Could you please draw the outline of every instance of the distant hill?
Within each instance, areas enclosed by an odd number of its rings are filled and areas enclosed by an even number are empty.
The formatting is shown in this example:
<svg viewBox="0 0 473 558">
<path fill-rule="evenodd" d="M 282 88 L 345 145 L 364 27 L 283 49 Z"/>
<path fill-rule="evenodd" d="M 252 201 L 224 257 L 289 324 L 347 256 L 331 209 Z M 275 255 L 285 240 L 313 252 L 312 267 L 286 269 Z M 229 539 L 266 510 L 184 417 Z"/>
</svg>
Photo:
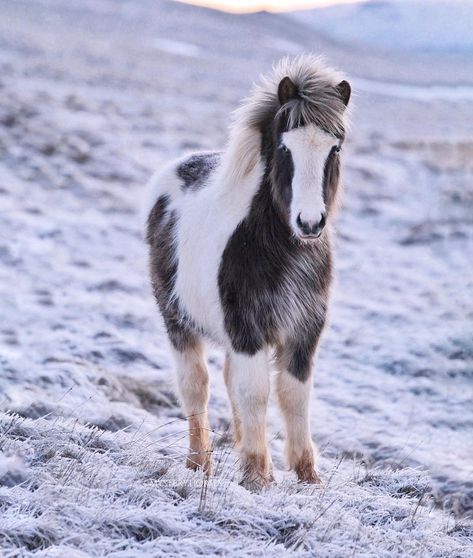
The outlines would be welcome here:
<svg viewBox="0 0 473 558">
<path fill-rule="evenodd" d="M 466 0 L 369 0 L 365 2 L 294 12 L 291 16 L 313 27 L 328 37 L 339 42 L 368 46 L 389 50 L 440 52 L 466 52 L 473 51 L 473 2 Z"/>
</svg>

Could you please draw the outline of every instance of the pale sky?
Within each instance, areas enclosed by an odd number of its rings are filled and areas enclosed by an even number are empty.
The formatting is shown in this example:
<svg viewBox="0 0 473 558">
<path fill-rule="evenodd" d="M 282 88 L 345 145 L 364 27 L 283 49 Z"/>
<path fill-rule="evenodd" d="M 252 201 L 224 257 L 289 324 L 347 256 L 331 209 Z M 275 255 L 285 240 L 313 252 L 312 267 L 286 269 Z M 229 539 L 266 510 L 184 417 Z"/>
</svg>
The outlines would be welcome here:
<svg viewBox="0 0 473 558">
<path fill-rule="evenodd" d="M 282 11 L 290 11 L 307 8 L 324 7 L 336 4 L 342 4 L 360 2 L 360 0 L 265 0 L 179 0 L 184 2 L 223 10 L 238 13 L 264 10 L 273 12 Z"/>
</svg>

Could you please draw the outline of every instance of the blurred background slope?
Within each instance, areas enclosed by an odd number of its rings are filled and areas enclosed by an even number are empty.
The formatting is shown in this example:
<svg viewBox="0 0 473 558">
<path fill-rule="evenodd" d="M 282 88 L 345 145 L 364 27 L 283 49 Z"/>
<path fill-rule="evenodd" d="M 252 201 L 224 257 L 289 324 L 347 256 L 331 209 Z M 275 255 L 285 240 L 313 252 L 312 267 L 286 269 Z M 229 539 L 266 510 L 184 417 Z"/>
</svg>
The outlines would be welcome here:
<svg viewBox="0 0 473 558">
<path fill-rule="evenodd" d="M 139 207 L 145 181 L 164 162 L 186 150 L 219 148 L 224 144 L 230 114 L 255 80 L 282 56 L 311 51 L 325 55 L 330 63 L 345 71 L 354 88 L 352 129 L 345 148 L 344 204 L 337 225 L 336 279 L 331 318 L 316 364 L 312 430 L 322 453 L 322 473 L 335 476 L 338 492 L 328 492 L 337 503 L 322 530 L 332 544 L 355 550 L 359 535 L 374 552 L 400 537 L 413 556 L 418 548 L 406 525 L 410 517 L 384 522 L 372 516 L 426 503 L 447 513 L 434 524 L 415 525 L 422 544 L 451 556 L 471 538 L 473 435 L 473 244 L 472 35 L 468 31 L 473 12 L 468 2 L 371 2 L 284 14 L 259 13 L 236 15 L 173 2 L 90 0 L 75 4 L 61 0 L 2 1 L 0 20 L 0 397 L 2 410 L 12 410 L 31 423 L 29 436 L 16 434 L 7 415 L 3 416 L 5 456 L 22 455 L 22 466 L 11 471 L 12 457 L 0 470 L 14 519 L 25 498 L 47 506 L 51 467 L 59 467 L 65 458 L 59 452 L 47 458 L 37 451 L 46 438 L 52 448 L 79 443 L 48 431 L 41 416 L 51 420 L 75 419 L 108 434 L 122 430 L 144 432 L 156 455 L 180 458 L 171 468 L 181 481 L 185 473 L 179 465 L 185 446 L 183 419 L 172 391 L 172 368 L 162 327 L 149 290 Z M 212 376 L 211 419 L 220 448 L 229 449 L 228 421 L 230 415 L 221 377 L 222 353 L 209 349 Z M 271 444 L 280 479 L 285 478 L 280 419 L 273 407 L 270 413 Z M 290 535 L 244 533 L 244 524 L 236 534 L 249 537 L 248 548 L 261 536 L 274 548 L 292 549 Z M 250 521 L 272 508 L 271 500 L 295 489 L 295 483 L 249 505 Z M 307 527 L 303 549 L 321 548 L 321 532 Z M 41 474 L 48 479 L 43 496 L 27 488 Z M 223 549 L 235 533 L 222 523 L 217 533 Z M 360 489 L 368 489 L 375 511 L 363 507 Z M 312 518 L 311 495 L 300 495 L 302 506 Z M 423 472 L 422 490 L 414 482 L 411 467 Z M 161 440 L 176 437 L 172 450 Z M 175 521 L 193 524 L 187 515 Z M 188 498 L 198 501 L 198 488 Z"/>
</svg>

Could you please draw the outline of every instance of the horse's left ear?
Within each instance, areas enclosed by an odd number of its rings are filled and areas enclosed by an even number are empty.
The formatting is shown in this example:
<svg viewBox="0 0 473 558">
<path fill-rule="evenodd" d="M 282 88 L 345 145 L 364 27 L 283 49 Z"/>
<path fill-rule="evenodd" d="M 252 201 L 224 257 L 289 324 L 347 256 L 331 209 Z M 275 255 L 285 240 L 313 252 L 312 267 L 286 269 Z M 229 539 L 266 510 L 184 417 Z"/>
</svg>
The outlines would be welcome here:
<svg viewBox="0 0 473 558">
<path fill-rule="evenodd" d="M 297 87 L 290 78 L 286 76 L 280 81 L 278 88 L 278 96 L 280 104 L 283 105 L 290 100 L 298 96 L 298 91 Z"/>
<path fill-rule="evenodd" d="M 336 89 L 341 99 L 345 106 L 347 106 L 350 99 L 351 93 L 351 87 L 349 83 L 345 80 L 342 80 L 336 87 Z"/>
</svg>

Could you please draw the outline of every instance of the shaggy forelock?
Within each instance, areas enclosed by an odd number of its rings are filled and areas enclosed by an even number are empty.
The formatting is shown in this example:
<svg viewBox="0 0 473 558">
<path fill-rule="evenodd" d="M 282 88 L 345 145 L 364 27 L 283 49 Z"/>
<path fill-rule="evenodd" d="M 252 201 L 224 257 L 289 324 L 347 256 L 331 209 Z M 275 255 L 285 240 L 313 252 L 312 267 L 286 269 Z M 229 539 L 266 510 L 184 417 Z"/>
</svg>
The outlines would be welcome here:
<svg viewBox="0 0 473 558">
<path fill-rule="evenodd" d="M 346 108 L 335 87 L 343 80 L 343 75 L 327 66 L 322 58 L 308 53 L 294 58 L 285 57 L 273 67 L 273 72 L 268 76 L 262 76 L 260 83 L 256 85 L 235 114 L 235 127 L 242 126 L 259 127 L 270 117 L 284 116 L 287 121 L 287 129 L 313 124 L 338 137 L 344 137 L 346 122 Z M 298 96 L 281 106 L 278 97 L 278 86 L 282 79 L 287 76 L 297 86 Z"/>
<path fill-rule="evenodd" d="M 228 182 L 234 184 L 252 172 L 258 172 L 258 164 L 261 159 L 261 131 L 279 125 L 279 119 L 285 120 L 286 130 L 305 125 L 313 124 L 343 140 L 347 123 L 347 110 L 341 98 L 337 92 L 336 87 L 343 79 L 343 75 L 327 66 L 322 58 L 311 54 L 305 54 L 292 58 L 286 57 L 278 62 L 270 75 L 262 76 L 259 84 L 255 85 L 249 95 L 234 113 L 228 146 L 223 158 L 222 168 Z M 278 96 L 278 88 L 281 81 L 287 75 L 298 89 L 298 97 L 281 106 Z"/>
</svg>

